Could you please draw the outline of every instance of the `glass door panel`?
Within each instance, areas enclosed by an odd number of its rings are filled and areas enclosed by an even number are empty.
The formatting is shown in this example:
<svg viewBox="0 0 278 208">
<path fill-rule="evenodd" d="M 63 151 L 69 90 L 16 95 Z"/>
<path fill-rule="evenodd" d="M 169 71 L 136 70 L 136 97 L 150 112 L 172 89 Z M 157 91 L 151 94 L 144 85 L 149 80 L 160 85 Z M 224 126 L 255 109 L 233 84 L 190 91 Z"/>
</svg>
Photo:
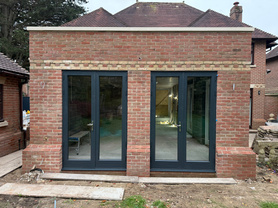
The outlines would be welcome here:
<svg viewBox="0 0 278 208">
<path fill-rule="evenodd" d="M 99 134 L 99 160 L 122 160 L 122 77 L 106 76 L 101 76 L 99 82 L 100 92 L 99 105 L 100 109 Z"/>
<path fill-rule="evenodd" d="M 63 71 L 63 170 L 126 170 L 127 120 L 127 72 L 84 71 Z"/>
<path fill-rule="evenodd" d="M 156 90 L 155 123 L 155 161 L 163 160 L 178 161 L 178 126 L 177 128 L 178 122 L 178 99 L 179 81 L 178 77 L 156 77 Z"/>
<path fill-rule="evenodd" d="M 152 171 L 160 171 L 164 170 L 169 171 L 179 170 L 192 171 L 202 171 L 215 172 L 215 157 L 216 99 L 216 72 L 152 72 L 151 130 L 151 167 Z"/>
<path fill-rule="evenodd" d="M 210 118 L 209 120 L 210 98 L 210 77 L 187 77 L 187 120 L 186 145 L 186 157 L 187 161 L 209 161 L 209 146 L 210 142 L 209 137 L 209 124 Z"/>
<path fill-rule="evenodd" d="M 90 160 L 91 156 L 91 126 L 90 128 L 91 118 L 91 76 L 69 76 L 68 79 L 68 140 L 68 159 L 75 160 Z"/>
</svg>

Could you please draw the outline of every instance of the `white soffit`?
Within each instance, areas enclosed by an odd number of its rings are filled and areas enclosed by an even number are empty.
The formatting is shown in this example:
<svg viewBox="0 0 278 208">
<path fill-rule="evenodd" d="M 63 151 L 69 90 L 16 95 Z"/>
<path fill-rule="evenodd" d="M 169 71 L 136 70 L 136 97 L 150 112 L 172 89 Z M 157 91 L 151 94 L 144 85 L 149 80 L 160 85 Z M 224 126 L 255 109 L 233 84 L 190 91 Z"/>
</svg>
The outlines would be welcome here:
<svg viewBox="0 0 278 208">
<path fill-rule="evenodd" d="M 97 31 L 110 32 L 108 31 L 117 32 L 253 32 L 255 28 L 251 27 L 27 27 L 28 32 L 29 31 L 47 31 L 72 32 L 70 31 L 79 32 L 84 32 Z"/>
</svg>

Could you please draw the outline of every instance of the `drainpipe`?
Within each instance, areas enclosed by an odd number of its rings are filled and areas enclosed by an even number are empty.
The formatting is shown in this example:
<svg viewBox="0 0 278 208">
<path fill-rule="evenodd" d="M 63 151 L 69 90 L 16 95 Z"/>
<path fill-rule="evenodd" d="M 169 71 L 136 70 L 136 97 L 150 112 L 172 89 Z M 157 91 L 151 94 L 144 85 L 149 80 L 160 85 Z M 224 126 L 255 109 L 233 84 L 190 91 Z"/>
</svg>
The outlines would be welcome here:
<svg viewBox="0 0 278 208">
<path fill-rule="evenodd" d="M 26 146 L 26 132 L 23 128 L 23 103 L 22 88 L 23 84 L 24 84 L 28 83 L 29 79 L 29 77 L 25 77 L 24 79 L 21 79 L 21 81 L 19 85 L 19 99 L 20 103 L 19 107 L 20 113 L 20 129 L 23 134 L 23 147 L 25 150 Z M 20 143 L 19 144 L 19 150 L 20 148 Z M 20 139 L 18 140 L 20 141 Z"/>
</svg>

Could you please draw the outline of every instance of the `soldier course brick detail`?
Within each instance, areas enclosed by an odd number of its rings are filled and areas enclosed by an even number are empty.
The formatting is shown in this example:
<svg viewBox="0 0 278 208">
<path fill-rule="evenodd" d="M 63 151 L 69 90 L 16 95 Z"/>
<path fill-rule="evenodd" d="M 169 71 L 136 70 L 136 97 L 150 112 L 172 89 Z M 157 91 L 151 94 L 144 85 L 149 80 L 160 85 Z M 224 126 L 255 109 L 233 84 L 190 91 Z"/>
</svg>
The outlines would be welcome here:
<svg viewBox="0 0 278 208">
<path fill-rule="evenodd" d="M 23 170 L 27 171 L 34 165 L 41 167 L 47 172 L 61 172 L 62 118 L 62 70 L 111 70 L 128 71 L 128 105 L 127 160 L 126 175 L 151 176 L 150 170 L 150 91 L 151 71 L 218 71 L 217 88 L 217 121 L 216 132 L 217 159 L 216 163 L 217 177 L 255 178 L 255 172 L 248 173 L 242 168 L 235 169 L 233 164 L 238 165 L 243 158 L 250 162 L 249 166 L 253 170 L 255 166 L 255 156 L 248 147 L 248 138 L 250 71 L 251 33 L 246 32 L 118 32 L 42 32 L 30 31 L 30 45 L 31 75 L 30 90 L 32 115 L 31 120 L 31 143 L 24 153 Z M 225 152 L 222 148 L 230 148 L 229 152 Z"/>
</svg>

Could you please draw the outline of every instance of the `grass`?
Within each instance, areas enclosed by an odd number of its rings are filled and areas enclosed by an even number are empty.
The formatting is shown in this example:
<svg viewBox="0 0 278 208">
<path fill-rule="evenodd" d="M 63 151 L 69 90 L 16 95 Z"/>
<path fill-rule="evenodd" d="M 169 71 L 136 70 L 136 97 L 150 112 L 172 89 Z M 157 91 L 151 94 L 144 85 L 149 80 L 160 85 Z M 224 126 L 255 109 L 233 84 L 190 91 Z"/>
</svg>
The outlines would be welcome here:
<svg viewBox="0 0 278 208">
<path fill-rule="evenodd" d="M 167 206 L 165 202 L 160 202 L 162 201 L 158 200 L 152 203 L 152 205 L 153 207 L 158 208 L 167 208 Z"/>
<path fill-rule="evenodd" d="M 125 208 L 145 208 L 146 202 L 146 201 L 142 196 L 138 195 L 135 195 L 131 196 L 122 201 L 118 207 Z"/>
<path fill-rule="evenodd" d="M 260 205 L 261 208 L 278 208 L 278 203 L 272 202 L 261 202 Z"/>
<path fill-rule="evenodd" d="M 120 203 L 115 206 L 115 207 L 122 208 L 143 208 L 150 207 L 148 204 L 147 206 L 146 199 L 139 195 L 134 195 L 127 198 Z M 168 207 L 166 203 L 159 200 L 158 200 L 154 202 L 153 202 L 151 206 L 151 207 L 156 208 L 166 208 Z"/>
</svg>

